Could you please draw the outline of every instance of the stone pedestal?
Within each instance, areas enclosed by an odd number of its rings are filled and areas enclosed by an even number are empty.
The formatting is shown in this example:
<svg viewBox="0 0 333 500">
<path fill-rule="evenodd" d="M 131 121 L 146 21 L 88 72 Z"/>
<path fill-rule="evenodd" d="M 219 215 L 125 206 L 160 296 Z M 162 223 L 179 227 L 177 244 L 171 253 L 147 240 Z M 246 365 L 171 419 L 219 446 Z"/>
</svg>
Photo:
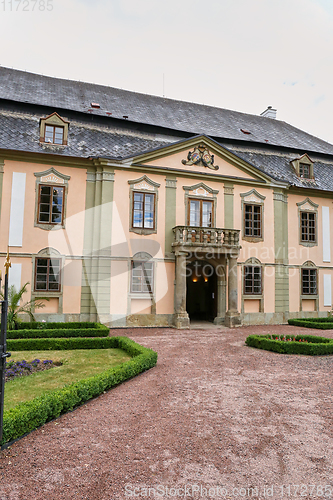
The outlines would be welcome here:
<svg viewBox="0 0 333 500">
<path fill-rule="evenodd" d="M 184 252 L 176 252 L 176 273 L 175 296 L 175 312 L 174 319 L 175 327 L 179 329 L 189 328 L 190 322 L 188 314 L 186 310 L 186 258 L 187 254 Z"/>
</svg>

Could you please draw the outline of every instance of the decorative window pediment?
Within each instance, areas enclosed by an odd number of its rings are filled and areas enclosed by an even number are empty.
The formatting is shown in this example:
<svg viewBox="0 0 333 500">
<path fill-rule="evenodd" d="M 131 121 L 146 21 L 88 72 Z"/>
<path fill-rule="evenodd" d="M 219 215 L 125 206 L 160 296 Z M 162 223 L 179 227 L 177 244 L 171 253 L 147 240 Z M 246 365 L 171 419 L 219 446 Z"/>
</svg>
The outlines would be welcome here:
<svg viewBox="0 0 333 500">
<path fill-rule="evenodd" d="M 192 196 L 207 197 L 211 197 L 211 198 L 217 195 L 219 191 L 213 189 L 206 185 L 202 182 L 199 183 L 191 186 L 183 186 L 183 188 L 187 193 L 188 195 Z"/>
<path fill-rule="evenodd" d="M 128 181 L 128 185 L 129 183 L 131 187 L 131 189 L 138 190 L 157 191 L 157 190 L 160 186 L 161 185 L 157 183 L 148 178 L 146 175 L 144 175 L 138 179 Z"/>
<path fill-rule="evenodd" d="M 240 195 L 242 197 L 243 201 L 243 202 L 250 203 L 263 203 L 263 202 L 266 198 L 266 197 L 260 194 L 256 189 L 253 189 L 249 191 Z"/>
<path fill-rule="evenodd" d="M 300 157 L 295 159 L 290 162 L 296 173 L 299 178 L 302 179 L 309 180 L 314 179 L 313 166 L 313 162 L 307 154 L 305 154 Z"/>
<path fill-rule="evenodd" d="M 67 145 L 68 141 L 68 134 L 69 122 L 63 118 L 55 112 L 50 115 L 44 118 L 40 118 L 40 142 L 52 145 Z"/>
<path fill-rule="evenodd" d="M 315 211 L 317 210 L 319 205 L 315 203 L 312 201 L 307 197 L 304 201 L 297 203 L 297 206 L 302 210 L 306 210 Z"/>
<path fill-rule="evenodd" d="M 62 184 L 66 184 L 70 180 L 70 176 L 61 173 L 56 170 L 52 167 L 46 171 L 34 173 L 35 177 L 37 177 L 41 183 Z"/>
</svg>

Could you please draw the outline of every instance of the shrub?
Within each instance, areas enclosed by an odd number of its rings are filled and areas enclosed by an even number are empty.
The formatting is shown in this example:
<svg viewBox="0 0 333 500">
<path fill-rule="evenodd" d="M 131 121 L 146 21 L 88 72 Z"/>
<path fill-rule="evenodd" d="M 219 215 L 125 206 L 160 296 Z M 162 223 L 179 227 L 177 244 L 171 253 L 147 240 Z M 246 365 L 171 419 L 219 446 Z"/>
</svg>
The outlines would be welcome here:
<svg viewBox="0 0 333 500">
<path fill-rule="evenodd" d="M 271 339 L 269 335 L 250 335 L 245 342 L 248 346 L 284 354 L 293 354 L 316 355 L 324 355 L 333 354 L 333 340 L 327 338 L 304 335 L 297 335 L 294 340 L 284 341 L 276 340 L 273 335 Z"/>
<path fill-rule="evenodd" d="M 98 328 L 105 327 L 102 324 L 94 322 L 66 322 L 68 323 L 62 322 L 25 322 L 21 321 L 16 325 L 16 329 L 56 329 L 58 328 L 63 329 Z"/>
<path fill-rule="evenodd" d="M 68 338 L 73 337 L 107 337 L 110 331 L 109 327 L 102 325 L 97 326 L 99 327 L 91 328 L 76 328 L 74 329 L 64 328 L 48 329 L 50 328 L 42 329 L 29 329 L 9 330 L 7 333 L 7 339 L 22 339 L 45 338 L 59 338 L 64 337 Z"/>
<path fill-rule="evenodd" d="M 61 339 L 52 342 L 59 342 L 64 346 L 66 341 L 77 343 L 76 348 L 101 348 L 101 344 L 105 344 L 103 348 L 117 347 L 122 349 L 132 356 L 132 359 L 118 366 L 108 369 L 102 373 L 76 382 L 54 391 L 49 392 L 32 400 L 20 404 L 10 410 L 4 411 L 3 428 L 3 436 L 1 444 L 11 441 L 31 431 L 64 413 L 71 410 L 90 399 L 154 366 L 157 362 L 157 353 L 138 344 L 126 337 L 111 337 L 100 339 Z M 36 339 L 28 342 L 48 341 L 52 343 L 51 339 Z M 86 347 L 86 341 L 90 341 L 90 347 Z M 19 342 L 14 339 L 9 342 Z M 81 340 L 83 346 L 78 345 Z"/>
<path fill-rule="evenodd" d="M 288 322 L 290 325 L 306 327 L 306 328 L 327 329 L 333 329 L 333 319 L 331 318 L 318 318 L 300 319 L 296 318 L 298 319 L 289 319 Z"/>
</svg>

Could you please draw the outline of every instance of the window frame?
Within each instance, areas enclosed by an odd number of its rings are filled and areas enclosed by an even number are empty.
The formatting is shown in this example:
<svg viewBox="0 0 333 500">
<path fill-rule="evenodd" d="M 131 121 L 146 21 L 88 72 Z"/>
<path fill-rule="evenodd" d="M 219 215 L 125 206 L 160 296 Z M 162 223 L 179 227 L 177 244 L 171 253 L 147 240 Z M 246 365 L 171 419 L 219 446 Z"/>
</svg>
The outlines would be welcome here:
<svg viewBox="0 0 333 500">
<path fill-rule="evenodd" d="M 62 226 L 64 222 L 64 206 L 66 189 L 65 186 L 57 184 L 40 183 L 38 187 L 39 191 L 38 196 L 38 200 L 37 223 L 39 224 L 43 224 L 55 226 Z M 53 196 L 52 191 L 55 188 L 59 188 L 63 189 L 62 203 L 61 222 L 52 222 L 51 220 L 47 221 L 40 221 L 40 207 L 42 203 L 41 202 L 41 191 L 43 187 L 48 187 L 51 189 L 50 198 L 50 219 L 52 219 L 52 202 L 51 197 Z"/>
<path fill-rule="evenodd" d="M 71 178 L 70 176 L 63 174 L 52 168 L 42 172 L 35 172 L 34 175 L 36 177 L 35 190 L 35 207 L 34 226 L 44 230 L 54 230 L 64 228 L 66 223 L 67 200 L 69 189 L 69 181 Z M 62 223 L 43 222 L 39 222 L 40 208 L 40 186 L 60 187 L 64 188 L 63 196 L 62 215 Z"/>
<path fill-rule="evenodd" d="M 258 297 L 262 296 L 263 292 L 262 266 L 260 264 L 254 263 L 245 263 L 243 269 L 243 295 L 247 297 L 250 296 L 254 296 Z M 252 274 L 251 278 L 252 280 L 251 291 L 246 291 L 247 286 L 246 283 L 247 276 L 246 271 L 247 267 L 252 269 Z M 254 292 L 255 284 L 255 275 L 254 277 L 255 272 L 255 268 L 258 268 L 260 271 L 260 291 L 256 292 L 255 290 Z"/>
<path fill-rule="evenodd" d="M 304 210 L 300 210 L 300 240 L 303 245 L 305 243 L 310 244 L 316 244 L 317 242 L 317 219 L 316 214 L 314 211 Z M 306 239 L 303 238 L 303 233 L 304 235 L 303 228 L 303 216 L 306 215 L 307 217 L 305 229 L 306 229 Z M 313 220 L 314 226 L 313 231 L 310 235 L 310 230 L 311 228 L 310 221 L 309 217 L 311 214 L 313 216 Z M 313 239 L 310 239 L 311 234 L 313 237 Z"/>
<path fill-rule="evenodd" d="M 47 123 L 45 125 L 45 131 L 44 140 L 45 144 L 50 144 L 58 146 L 60 145 L 64 145 L 65 129 L 65 127 L 61 125 L 58 125 Z M 51 142 L 47 141 L 46 138 L 46 128 L 49 127 L 53 128 L 53 141 Z M 62 130 L 62 142 L 60 143 L 55 142 L 55 138 L 56 128 L 58 128 Z"/>
<path fill-rule="evenodd" d="M 242 220 L 241 219 L 242 227 L 242 240 L 254 243 L 264 241 L 264 204 L 266 197 L 258 192 L 255 188 L 254 188 L 249 191 L 245 193 L 240 193 L 241 200 L 241 204 Z M 254 205 L 260 207 L 260 226 L 261 230 L 260 235 L 252 236 L 246 235 L 245 232 L 246 213 L 245 208 L 248 205 Z"/>
<path fill-rule="evenodd" d="M 201 227 L 214 228 L 215 226 L 215 222 L 214 218 L 215 214 L 215 200 L 211 198 L 205 197 L 197 197 L 189 195 L 187 200 L 188 204 L 187 215 L 187 225 L 191 227 Z M 200 225 L 198 226 L 191 226 L 190 222 L 191 212 L 190 208 L 191 204 L 191 201 L 198 201 L 200 204 Z M 202 208 L 204 202 L 209 203 L 210 203 L 212 207 L 211 214 L 211 225 L 209 226 L 203 226 L 202 224 L 203 212 Z"/>
<path fill-rule="evenodd" d="M 155 192 L 148 191 L 136 190 L 132 189 L 132 204 L 131 229 L 134 230 L 142 230 L 155 231 L 156 219 L 155 214 L 156 216 L 156 197 L 157 197 Z M 142 218 L 143 225 L 142 227 L 134 226 L 135 199 L 134 201 L 135 194 L 138 194 L 143 195 L 143 199 Z M 153 196 L 154 203 L 153 201 L 153 227 L 146 227 L 144 226 L 145 220 L 145 197 L 151 195 L 149 196 Z"/>
<path fill-rule="evenodd" d="M 244 212 L 243 217 L 243 228 L 244 238 L 250 238 L 254 239 L 259 240 L 263 239 L 262 235 L 263 233 L 263 208 L 262 204 L 256 203 L 251 203 L 244 201 L 243 212 Z M 252 214 L 251 225 L 252 223 L 252 234 L 246 234 L 246 213 L 247 215 L 246 208 L 248 207 L 253 207 Z M 254 207 L 259 208 L 260 220 L 259 219 L 260 229 L 260 234 L 255 235 L 253 234 L 255 229 L 253 226 L 254 222 Z"/>
<path fill-rule="evenodd" d="M 157 233 L 158 212 L 158 191 L 160 184 L 149 179 L 147 175 L 144 175 L 138 179 L 128 181 L 129 187 L 129 231 L 141 235 L 148 235 Z M 135 227 L 133 226 L 134 218 L 134 193 L 151 194 L 155 194 L 154 201 L 154 207 L 153 228 Z"/>
<path fill-rule="evenodd" d="M 59 294 L 62 290 L 61 281 L 62 275 L 61 277 L 62 260 L 60 256 L 54 257 L 56 256 L 36 256 L 35 261 L 34 278 L 34 292 L 43 294 L 47 293 L 48 294 L 54 294 L 52 293 Z M 38 263 L 38 260 L 47 260 L 47 288 L 43 289 L 37 288 Z M 50 285 L 49 277 L 50 271 L 50 265 L 52 261 L 59 261 L 59 270 L 58 289 L 50 289 L 49 285 Z"/>
<path fill-rule="evenodd" d="M 154 262 L 151 260 L 145 260 L 137 258 L 133 258 L 131 261 L 130 287 L 130 293 L 135 295 L 146 296 L 150 297 L 154 295 L 154 279 L 155 275 Z M 141 266 L 141 290 L 133 290 L 133 272 L 135 263 L 137 267 Z M 144 266 L 148 264 L 151 266 L 151 277 L 150 290 L 147 285 L 148 290 L 144 290 L 144 284 L 145 279 Z"/>
<path fill-rule="evenodd" d="M 309 296 L 313 297 L 314 296 L 318 296 L 318 272 L 317 268 L 309 267 L 302 267 L 301 270 L 301 295 L 304 296 Z M 309 273 L 309 283 L 308 288 L 309 286 L 309 291 L 307 292 L 304 291 L 304 275 L 305 271 Z M 311 271 L 315 278 L 315 291 L 311 291 Z"/>
<path fill-rule="evenodd" d="M 308 197 L 306 199 L 296 204 L 298 208 L 298 216 L 299 238 L 299 244 L 303 246 L 310 247 L 318 245 L 318 209 L 319 205 L 315 203 Z M 302 238 L 302 213 L 310 213 L 314 214 L 314 218 L 315 228 L 314 230 L 315 234 L 315 240 L 308 240 L 310 239 L 304 240 Z"/>
</svg>

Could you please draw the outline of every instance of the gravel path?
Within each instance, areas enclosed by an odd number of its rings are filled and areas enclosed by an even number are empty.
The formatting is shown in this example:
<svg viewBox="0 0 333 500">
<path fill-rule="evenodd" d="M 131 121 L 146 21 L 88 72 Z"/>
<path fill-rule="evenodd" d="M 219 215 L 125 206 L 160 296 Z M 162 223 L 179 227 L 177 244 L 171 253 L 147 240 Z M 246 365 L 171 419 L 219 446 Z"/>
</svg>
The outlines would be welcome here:
<svg viewBox="0 0 333 500">
<path fill-rule="evenodd" d="M 116 335 L 123 334 L 157 351 L 159 355 L 158 365 L 149 371 L 113 389 L 69 414 L 47 424 L 0 453 L 0 500 L 52 500 L 65 499 L 114 500 L 130 498 L 258 498 L 319 498 L 333 490 L 332 356 L 287 356 L 246 347 L 243 340 L 251 333 L 312 333 L 333 338 L 333 331 L 322 332 L 288 326 L 255 326 L 230 330 L 223 328 L 209 330 L 179 331 L 168 329 L 117 330 Z M 304 485 L 297 492 L 297 485 Z"/>
</svg>

